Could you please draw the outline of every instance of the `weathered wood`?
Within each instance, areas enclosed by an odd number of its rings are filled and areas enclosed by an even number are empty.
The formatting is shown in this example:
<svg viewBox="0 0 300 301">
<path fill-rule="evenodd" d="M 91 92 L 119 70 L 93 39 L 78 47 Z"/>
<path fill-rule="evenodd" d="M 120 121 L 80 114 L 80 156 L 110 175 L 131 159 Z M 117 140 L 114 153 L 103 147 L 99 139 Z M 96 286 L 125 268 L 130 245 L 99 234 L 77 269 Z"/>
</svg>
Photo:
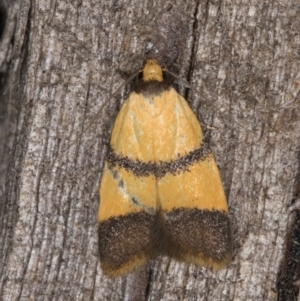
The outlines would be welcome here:
<svg viewBox="0 0 300 301">
<path fill-rule="evenodd" d="M 289 207 L 296 196 L 299 172 L 300 118 L 300 37 L 300 1 L 181 1 L 82 1 L 36 1 L 26 0 L 9 3 L 7 25 L 0 44 L 0 65 L 11 64 L 4 98 L 8 103 L 7 115 L 1 135 L 3 139 L 0 152 L 2 162 L 1 189 L 1 265 L 0 296 L 4 300 L 140 300 L 145 296 L 145 300 L 277 300 L 276 286 L 278 273 L 285 254 L 287 236 L 295 215 Z M 122 98 L 127 95 L 128 85 L 114 98 L 109 97 L 128 77 L 142 67 L 145 57 L 155 57 L 167 67 L 189 81 L 196 89 L 188 91 L 180 87 L 202 122 L 215 129 L 205 128 L 220 169 L 229 204 L 234 238 L 234 257 L 230 268 L 217 272 L 213 272 L 163 257 L 152 262 L 149 270 L 143 268 L 129 277 L 113 280 L 103 277 L 98 260 L 96 211 L 98 207 L 98 188 L 111 127 Z M 83 131 L 100 109 L 100 114 L 87 131 Z"/>
</svg>

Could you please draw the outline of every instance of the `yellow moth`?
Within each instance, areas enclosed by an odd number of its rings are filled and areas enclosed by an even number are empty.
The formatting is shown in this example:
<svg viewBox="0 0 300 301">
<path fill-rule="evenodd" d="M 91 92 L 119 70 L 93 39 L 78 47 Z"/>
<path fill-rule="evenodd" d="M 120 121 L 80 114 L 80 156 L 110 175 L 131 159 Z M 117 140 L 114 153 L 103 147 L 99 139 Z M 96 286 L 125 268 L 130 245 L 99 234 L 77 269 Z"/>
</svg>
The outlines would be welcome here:
<svg viewBox="0 0 300 301">
<path fill-rule="evenodd" d="M 226 266 L 231 261 L 231 235 L 227 204 L 218 169 L 213 156 L 204 138 L 199 122 L 184 98 L 172 87 L 165 83 L 162 70 L 155 60 L 148 60 L 143 70 L 143 78 L 139 86 L 132 91 L 122 107 L 116 119 L 113 129 L 100 187 L 100 202 L 98 214 L 99 230 L 99 250 L 102 270 L 108 275 L 114 277 L 128 273 L 159 254 L 166 254 L 179 260 L 217 269 Z"/>
</svg>

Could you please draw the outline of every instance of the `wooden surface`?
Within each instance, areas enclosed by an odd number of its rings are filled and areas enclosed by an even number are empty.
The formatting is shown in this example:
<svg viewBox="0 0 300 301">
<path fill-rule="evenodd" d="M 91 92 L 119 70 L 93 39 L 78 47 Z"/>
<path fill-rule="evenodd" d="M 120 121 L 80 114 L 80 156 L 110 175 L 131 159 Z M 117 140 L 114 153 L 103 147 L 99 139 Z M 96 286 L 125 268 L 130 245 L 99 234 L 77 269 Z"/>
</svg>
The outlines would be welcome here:
<svg viewBox="0 0 300 301">
<path fill-rule="evenodd" d="M 1 200 L 0 295 L 3 300 L 143 300 L 256 300 L 277 300 L 276 283 L 286 252 L 286 243 L 294 218 L 292 202 L 296 197 L 299 184 L 300 100 L 300 1 L 294 1 L 138 1 L 81 1 L 26 0 L 12 2 L 8 8 L 8 17 L 0 48 L 0 66 L 9 66 L 8 81 L 1 96 L 6 118 L 1 123 Z M 179 90 L 188 100 L 210 138 L 210 143 L 220 170 L 229 204 L 234 240 L 234 259 L 229 269 L 215 272 L 171 260 L 167 257 L 159 258 L 134 274 L 114 281 L 103 276 L 98 261 L 96 216 L 98 205 L 98 188 L 111 127 L 122 100 L 127 95 L 130 85 L 126 85 L 115 98 L 109 96 L 143 65 L 144 58 L 156 58 L 166 67 L 188 81 L 195 88 L 188 90 L 181 86 Z M 92 122 L 87 131 L 82 130 Z"/>
</svg>

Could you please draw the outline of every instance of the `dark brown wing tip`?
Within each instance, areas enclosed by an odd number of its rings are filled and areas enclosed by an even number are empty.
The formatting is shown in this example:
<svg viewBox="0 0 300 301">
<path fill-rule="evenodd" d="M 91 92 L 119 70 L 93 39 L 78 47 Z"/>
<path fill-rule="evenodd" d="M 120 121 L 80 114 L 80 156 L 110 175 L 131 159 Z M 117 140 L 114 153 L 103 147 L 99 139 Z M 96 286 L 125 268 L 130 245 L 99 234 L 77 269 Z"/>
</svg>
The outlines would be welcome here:
<svg viewBox="0 0 300 301">
<path fill-rule="evenodd" d="M 113 217 L 107 220 L 100 222 L 98 231 L 99 239 L 99 252 L 102 270 L 106 274 L 111 277 L 117 277 L 130 272 L 142 265 L 149 259 L 154 256 L 154 249 L 152 231 L 155 218 L 154 216 L 146 212 L 141 212 L 137 213 L 132 213 L 117 217 Z"/>
<path fill-rule="evenodd" d="M 109 277 L 111 278 L 115 278 L 123 276 L 133 272 L 140 267 L 147 263 L 148 259 L 144 254 L 139 254 L 135 256 L 134 256 L 129 260 L 118 267 L 112 267 L 110 263 L 105 261 L 101 261 L 101 268 L 104 274 Z"/>
<path fill-rule="evenodd" d="M 124 216 L 114 217 L 99 223 L 99 251 L 102 269 L 104 273 L 110 277 L 118 277 L 131 272 L 146 263 L 149 259 L 153 258 L 158 254 L 165 254 L 184 262 L 197 264 L 198 266 L 211 268 L 215 270 L 221 269 L 230 264 L 232 256 L 232 243 L 230 223 L 228 212 L 216 210 L 202 210 L 195 208 L 191 209 L 185 208 L 178 208 L 166 213 L 159 212 L 156 216 L 145 212 L 133 213 Z"/>
<path fill-rule="evenodd" d="M 229 215 L 228 217 L 228 212 L 216 210 L 202 210 L 195 208 L 191 209 L 185 208 L 176 208 L 165 215 L 166 234 L 168 237 L 169 242 L 167 252 L 169 255 L 183 261 L 195 263 L 201 266 L 209 267 L 215 269 L 220 269 L 231 263 L 232 251 L 232 240 Z"/>
</svg>

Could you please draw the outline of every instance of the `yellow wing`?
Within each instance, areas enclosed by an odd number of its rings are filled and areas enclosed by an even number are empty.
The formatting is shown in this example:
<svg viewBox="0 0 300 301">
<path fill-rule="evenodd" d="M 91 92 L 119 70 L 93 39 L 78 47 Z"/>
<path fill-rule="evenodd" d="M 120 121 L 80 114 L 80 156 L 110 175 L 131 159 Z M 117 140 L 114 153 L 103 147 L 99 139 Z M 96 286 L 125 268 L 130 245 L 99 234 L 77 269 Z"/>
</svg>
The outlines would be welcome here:
<svg viewBox="0 0 300 301">
<path fill-rule="evenodd" d="M 155 252 L 153 233 L 157 208 L 156 181 L 155 177 L 150 173 L 144 173 L 144 167 L 143 162 L 150 161 L 151 156 L 147 147 L 140 138 L 138 131 L 142 129 L 142 116 L 136 115 L 136 94 L 132 93 L 122 107 L 120 112 L 117 117 L 112 134 L 109 153 L 106 160 L 100 188 L 100 203 L 98 215 L 99 229 L 99 249 L 102 268 L 104 272 L 111 276 L 118 276 L 125 273 L 146 262 Z"/>
<path fill-rule="evenodd" d="M 210 152 L 208 146 L 204 141 L 201 129 L 196 117 L 182 96 L 173 89 L 165 94 L 167 103 L 173 103 L 176 122 L 161 124 L 161 127 L 175 127 L 174 136 L 164 137 L 164 141 L 173 139 L 173 150 L 170 150 L 164 164 L 158 161 L 157 172 L 157 191 L 160 202 L 161 217 L 166 241 L 163 252 L 182 260 L 217 269 L 227 265 L 231 259 L 231 235 L 227 204 L 218 169 L 213 156 Z M 156 153 L 157 159 L 161 157 L 160 153 Z M 163 172 L 158 171 L 164 165 Z"/>
</svg>

